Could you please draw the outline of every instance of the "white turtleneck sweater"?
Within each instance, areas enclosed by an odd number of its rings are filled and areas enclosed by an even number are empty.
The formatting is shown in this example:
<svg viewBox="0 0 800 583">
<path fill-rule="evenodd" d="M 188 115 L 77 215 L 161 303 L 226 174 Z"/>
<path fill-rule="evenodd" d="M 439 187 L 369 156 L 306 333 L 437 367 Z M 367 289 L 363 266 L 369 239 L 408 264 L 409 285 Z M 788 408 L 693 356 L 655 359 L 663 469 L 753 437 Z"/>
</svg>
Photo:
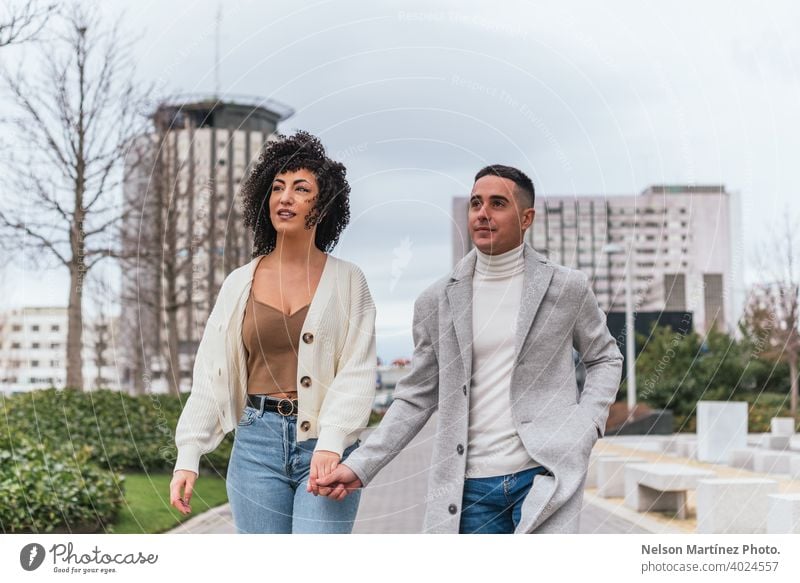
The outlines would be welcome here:
<svg viewBox="0 0 800 583">
<path fill-rule="evenodd" d="M 473 335 L 472 354 L 473 372 L 470 395 L 469 438 L 467 450 L 467 478 L 507 475 L 539 465 L 526 451 L 515 429 L 511 415 L 510 384 L 515 352 L 515 333 L 522 292 L 524 271 L 523 245 L 499 255 L 488 255 L 478 250 L 473 282 Z"/>
</svg>

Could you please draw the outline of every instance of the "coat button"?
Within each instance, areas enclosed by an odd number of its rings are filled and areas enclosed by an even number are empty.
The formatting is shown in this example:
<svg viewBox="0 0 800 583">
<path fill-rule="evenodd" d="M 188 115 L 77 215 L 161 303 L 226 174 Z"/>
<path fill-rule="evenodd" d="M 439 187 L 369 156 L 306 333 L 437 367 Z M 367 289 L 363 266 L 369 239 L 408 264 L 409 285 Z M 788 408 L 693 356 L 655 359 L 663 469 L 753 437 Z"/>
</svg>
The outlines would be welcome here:
<svg viewBox="0 0 800 583">
<path fill-rule="evenodd" d="M 310 377 L 306 376 L 305 376 L 301 378 L 300 382 L 303 387 L 307 388 L 311 386 L 311 381 Z"/>
<path fill-rule="evenodd" d="M 464 448 L 462 444 L 458 444 L 456 449 L 458 454 L 461 455 L 464 453 Z"/>
<path fill-rule="evenodd" d="M 450 504 L 448 508 L 448 510 L 450 513 L 451 514 L 456 514 L 458 510 L 456 505 L 454 504 Z"/>
<path fill-rule="evenodd" d="M 467 395 L 467 386 L 465 385 L 462 387 L 464 395 Z"/>
<path fill-rule="evenodd" d="M 300 427 L 302 431 L 308 431 L 310 428 L 310 422 L 306 420 L 301 423 Z"/>
<path fill-rule="evenodd" d="M 302 338 L 305 343 L 308 344 L 312 343 L 314 338 L 313 334 L 306 332 L 308 333 L 303 334 Z"/>
</svg>

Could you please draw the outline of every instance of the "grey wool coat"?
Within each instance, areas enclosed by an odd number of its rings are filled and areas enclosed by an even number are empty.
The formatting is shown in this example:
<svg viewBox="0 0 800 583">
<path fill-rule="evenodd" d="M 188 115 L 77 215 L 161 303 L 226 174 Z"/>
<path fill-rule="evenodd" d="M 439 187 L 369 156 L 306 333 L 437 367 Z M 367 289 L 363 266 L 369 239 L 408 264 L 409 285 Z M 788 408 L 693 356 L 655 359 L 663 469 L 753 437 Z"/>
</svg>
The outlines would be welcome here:
<svg viewBox="0 0 800 583">
<path fill-rule="evenodd" d="M 590 452 L 597 439 L 603 435 L 610 405 L 614 402 L 621 377 L 623 359 L 589 284 L 586 274 L 552 263 L 525 243 L 523 289 L 516 330 L 516 357 L 510 385 L 513 422 L 527 452 L 548 471 L 537 476 L 524 502 L 516 533 L 577 533 Z M 344 461 L 366 485 L 420 430 L 434 412 L 438 411 L 435 445 L 430 469 L 424 531 L 431 533 L 458 533 L 466 464 L 472 356 L 472 279 L 477 255 L 474 249 L 455 266 L 451 274 L 428 287 L 415 301 L 413 325 L 414 351 L 410 371 L 396 384 L 394 399 L 378 428 Z M 580 353 L 587 369 L 583 391 L 578 392 L 573 357 L 573 347 Z"/>
</svg>

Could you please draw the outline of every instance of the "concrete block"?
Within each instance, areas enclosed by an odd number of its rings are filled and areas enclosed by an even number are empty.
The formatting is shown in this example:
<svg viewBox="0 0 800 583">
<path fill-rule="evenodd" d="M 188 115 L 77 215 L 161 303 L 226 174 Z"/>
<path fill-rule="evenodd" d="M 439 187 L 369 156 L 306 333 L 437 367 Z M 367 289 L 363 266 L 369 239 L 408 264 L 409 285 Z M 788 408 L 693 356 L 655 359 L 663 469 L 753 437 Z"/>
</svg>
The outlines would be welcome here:
<svg viewBox="0 0 800 583">
<path fill-rule="evenodd" d="M 753 471 L 760 473 L 781 474 L 791 474 L 791 460 L 799 456 L 795 453 L 776 451 L 764 450 L 754 452 L 753 465 Z"/>
<path fill-rule="evenodd" d="M 699 401 L 697 405 L 697 435 L 698 439 L 697 460 L 714 463 L 727 463 L 731 450 L 746 448 L 747 441 L 748 404 L 744 402 Z"/>
<path fill-rule="evenodd" d="M 771 494 L 768 496 L 769 504 L 767 526 L 767 534 L 800 534 L 800 493 L 790 493 L 788 494 Z"/>
<path fill-rule="evenodd" d="M 795 434 L 795 420 L 791 417 L 776 417 L 771 419 L 771 434 L 775 436 L 790 436 Z"/>
<path fill-rule="evenodd" d="M 767 529 L 767 521 L 769 506 L 769 495 L 778 493 L 778 483 L 774 480 L 754 478 L 743 478 L 741 479 L 703 479 L 698 482 L 696 493 L 697 515 L 697 533 L 706 534 L 742 534 L 765 533 Z"/>
</svg>

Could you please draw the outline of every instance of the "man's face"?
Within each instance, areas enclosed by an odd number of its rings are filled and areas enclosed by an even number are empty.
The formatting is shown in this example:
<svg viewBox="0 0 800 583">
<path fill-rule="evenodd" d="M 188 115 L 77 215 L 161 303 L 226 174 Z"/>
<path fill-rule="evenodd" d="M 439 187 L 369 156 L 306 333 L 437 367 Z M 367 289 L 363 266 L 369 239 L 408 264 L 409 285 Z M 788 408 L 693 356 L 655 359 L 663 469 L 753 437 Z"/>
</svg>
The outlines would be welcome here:
<svg viewBox="0 0 800 583">
<path fill-rule="evenodd" d="M 524 208 L 520 199 L 515 193 L 516 185 L 513 181 L 495 176 L 483 176 L 475 182 L 470 196 L 468 221 L 470 235 L 475 246 L 484 253 L 492 255 L 502 254 L 520 245 L 523 240 L 524 231 L 532 224 L 535 212 L 533 208 Z"/>
</svg>

